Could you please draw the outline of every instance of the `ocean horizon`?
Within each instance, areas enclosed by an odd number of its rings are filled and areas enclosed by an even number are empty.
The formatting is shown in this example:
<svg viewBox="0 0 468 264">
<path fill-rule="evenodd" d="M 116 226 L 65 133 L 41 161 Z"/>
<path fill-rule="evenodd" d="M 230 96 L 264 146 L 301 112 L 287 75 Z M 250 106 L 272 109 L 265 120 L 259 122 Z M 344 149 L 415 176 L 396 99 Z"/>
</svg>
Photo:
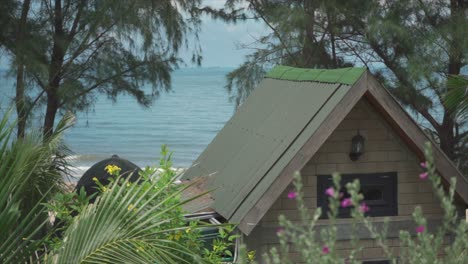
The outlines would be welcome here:
<svg viewBox="0 0 468 264">
<path fill-rule="evenodd" d="M 226 83 L 225 75 L 233 68 L 217 67 L 207 68 L 185 68 L 174 71 L 172 75 L 172 88 L 170 92 L 161 94 L 149 109 L 141 106 L 130 96 L 121 95 L 115 103 L 100 94 L 93 108 L 86 112 L 77 113 L 75 125 L 65 133 L 64 141 L 74 153 L 68 159 L 73 167 L 72 176 L 79 177 L 92 165 L 115 154 L 127 159 L 141 167 L 150 166 L 157 166 L 159 162 L 161 145 L 166 145 L 173 154 L 172 159 L 174 168 L 188 168 L 211 141 L 234 113 L 235 108 L 224 87 Z M 3 85 L 0 91 L 0 102 L 3 106 L 14 97 L 14 78 L 6 77 L 4 73 L 0 73 Z M 145 90 L 149 91 L 150 87 L 146 85 Z"/>
</svg>

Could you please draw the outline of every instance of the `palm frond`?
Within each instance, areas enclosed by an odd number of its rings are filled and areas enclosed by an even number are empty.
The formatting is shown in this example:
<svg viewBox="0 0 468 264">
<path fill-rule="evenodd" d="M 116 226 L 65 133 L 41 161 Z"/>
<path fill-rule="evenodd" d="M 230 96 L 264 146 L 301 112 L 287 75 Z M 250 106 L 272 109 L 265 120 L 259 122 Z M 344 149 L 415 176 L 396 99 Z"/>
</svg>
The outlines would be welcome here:
<svg viewBox="0 0 468 264">
<path fill-rule="evenodd" d="M 157 181 L 147 181 L 143 184 L 130 184 L 127 179 L 118 178 L 105 188 L 105 190 L 95 203 L 88 206 L 81 214 L 76 217 L 71 225 L 64 233 L 64 242 L 62 247 L 53 253 L 54 257 L 50 259 L 51 263 L 60 263 L 65 262 L 76 263 L 196 263 L 197 254 L 176 240 L 170 238 L 173 233 L 187 229 L 184 225 L 180 225 L 180 219 L 176 216 L 182 214 L 172 214 L 170 213 L 180 209 L 182 204 L 190 201 L 190 199 L 180 203 L 177 198 L 185 188 L 174 189 L 173 181 L 168 181 L 162 186 Z"/>
<path fill-rule="evenodd" d="M 61 136 L 70 123 L 70 117 L 64 118 L 60 125 L 60 129 L 50 137 L 49 141 L 43 142 L 39 133 L 31 133 L 23 139 L 16 139 L 14 135 L 15 123 L 9 122 L 11 110 L 3 116 L 0 122 L 0 263 L 20 263 L 29 262 L 40 245 L 45 233 L 45 226 L 48 220 L 48 215 L 41 203 L 55 190 L 61 189 L 57 186 L 61 181 L 61 175 L 56 172 L 53 157 L 57 150 Z"/>
<path fill-rule="evenodd" d="M 468 117 L 468 76 L 457 75 L 453 75 L 448 77 L 448 86 L 449 90 L 446 96 L 444 104 L 452 111 L 451 112 L 462 118 Z"/>
<path fill-rule="evenodd" d="M 31 171 L 40 161 L 40 156 L 37 155 L 38 146 L 28 141 L 16 141 L 13 136 L 15 125 L 8 122 L 11 111 L 2 118 L 0 125 L 0 228 L 0 263 L 10 263 L 14 262 L 18 263 L 27 261 L 37 248 L 37 244 L 33 239 L 36 234 L 45 224 L 44 220 L 41 221 L 41 207 L 38 201 L 27 211 L 24 210 L 23 195 L 26 190 L 27 183 L 30 179 L 32 175 Z"/>
</svg>

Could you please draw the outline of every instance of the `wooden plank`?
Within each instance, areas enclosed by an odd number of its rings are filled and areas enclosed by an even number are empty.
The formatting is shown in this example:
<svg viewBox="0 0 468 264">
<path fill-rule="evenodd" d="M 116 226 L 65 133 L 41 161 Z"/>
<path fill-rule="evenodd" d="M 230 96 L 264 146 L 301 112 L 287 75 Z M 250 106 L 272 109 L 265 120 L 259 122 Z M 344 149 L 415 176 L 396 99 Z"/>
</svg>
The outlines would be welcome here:
<svg viewBox="0 0 468 264">
<path fill-rule="evenodd" d="M 449 183 L 451 177 L 456 177 L 457 181 L 456 191 L 466 204 L 468 204 L 468 181 L 439 147 L 424 132 L 414 120 L 409 115 L 389 92 L 373 77 L 369 76 L 368 80 L 369 84 L 369 90 L 366 96 L 373 105 L 385 118 L 393 127 L 404 142 L 414 151 L 422 162 L 424 159 L 424 144 L 429 141 L 432 145 L 435 165 L 439 173 Z"/>
<path fill-rule="evenodd" d="M 261 197 L 240 222 L 238 227 L 244 234 L 248 235 L 253 229 L 279 196 L 292 181 L 295 171 L 300 170 L 306 164 L 351 110 L 362 97 L 367 89 L 367 78 L 368 74 L 367 72 L 361 76 L 357 83 L 351 88 L 347 94 L 331 112 L 325 120 L 301 148 L 279 175 L 265 193 Z"/>
<path fill-rule="evenodd" d="M 334 224 L 337 229 L 336 236 L 336 241 L 350 241 L 354 236 L 359 238 L 360 240 L 373 239 L 372 235 L 366 227 L 364 223 L 360 222 L 356 223 L 356 232 L 351 228 L 352 222 L 341 222 L 340 219 Z M 407 217 L 402 219 L 391 217 L 387 227 L 386 238 L 399 238 L 400 230 L 408 230 L 411 234 L 416 235 L 416 229 L 417 225 L 411 217 Z M 262 236 L 262 242 L 270 244 L 279 244 L 277 232 L 278 227 L 274 226 L 263 226 L 258 229 L 260 230 L 255 230 L 255 233 L 259 232 Z M 431 217 L 427 219 L 427 225 L 428 232 L 437 232 L 438 227 L 442 224 L 442 217 Z M 330 221 L 319 220 L 313 229 L 316 235 L 316 240 L 320 239 L 320 234 L 322 231 L 330 228 Z M 377 220 L 373 219 L 373 225 L 378 230 L 382 230 L 385 224 L 384 217 L 380 217 L 382 218 Z"/>
</svg>

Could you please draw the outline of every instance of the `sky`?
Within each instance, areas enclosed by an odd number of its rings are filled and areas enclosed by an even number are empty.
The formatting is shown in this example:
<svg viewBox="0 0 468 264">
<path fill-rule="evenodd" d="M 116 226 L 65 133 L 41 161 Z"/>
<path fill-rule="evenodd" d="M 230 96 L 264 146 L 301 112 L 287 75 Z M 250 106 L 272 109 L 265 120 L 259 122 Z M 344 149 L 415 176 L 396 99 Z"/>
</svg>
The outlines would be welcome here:
<svg viewBox="0 0 468 264">
<path fill-rule="evenodd" d="M 201 67 L 236 67 L 244 61 L 244 57 L 252 51 L 238 48 L 239 44 L 247 44 L 253 42 L 255 38 L 267 33 L 269 29 L 260 21 L 250 20 L 246 22 L 239 22 L 236 24 L 228 24 L 222 21 L 214 20 L 210 17 L 204 16 L 202 20 L 201 32 L 199 34 L 199 39 L 202 50 L 203 61 Z M 222 8 L 224 4 L 225 0 L 205 0 L 202 4 L 216 8 Z M 191 52 L 187 50 L 183 50 L 180 54 L 181 58 L 190 63 Z M 7 69 L 7 63 L 0 53 L 0 69 Z M 187 67 L 193 67 L 194 65 L 188 64 Z"/>
<path fill-rule="evenodd" d="M 254 42 L 256 38 L 265 34 L 268 32 L 268 28 L 261 21 L 249 20 L 246 22 L 239 22 L 235 24 L 228 24 L 222 21 L 214 20 L 211 17 L 205 16 L 202 19 L 201 31 L 199 35 L 203 58 L 202 67 L 235 67 L 239 65 L 244 61 L 244 57 L 252 51 L 239 48 L 239 44 L 248 44 Z M 225 1 L 223 0 L 205 0 L 202 4 L 216 8 L 222 8 Z M 181 56 L 185 59 L 189 60 L 191 58 L 187 52 Z"/>
</svg>

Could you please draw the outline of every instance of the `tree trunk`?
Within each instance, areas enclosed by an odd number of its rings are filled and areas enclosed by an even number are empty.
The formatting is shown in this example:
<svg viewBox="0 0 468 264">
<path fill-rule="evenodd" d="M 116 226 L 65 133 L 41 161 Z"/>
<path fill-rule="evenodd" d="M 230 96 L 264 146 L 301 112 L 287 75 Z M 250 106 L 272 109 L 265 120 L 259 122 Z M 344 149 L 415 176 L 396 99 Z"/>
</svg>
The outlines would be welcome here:
<svg viewBox="0 0 468 264">
<path fill-rule="evenodd" d="M 24 52 L 24 48 L 25 44 L 24 41 L 27 22 L 27 18 L 30 8 L 31 0 L 25 0 L 23 3 L 20 20 L 17 27 L 16 44 L 17 71 L 16 86 L 16 91 L 15 102 L 18 121 L 17 126 L 17 138 L 24 138 L 26 126 L 27 114 L 25 100 L 25 94 L 24 73 L 25 69 L 24 60 L 25 56 Z"/>
<path fill-rule="evenodd" d="M 458 157 L 456 149 L 457 142 L 456 137 L 456 121 L 450 111 L 444 107 L 444 116 L 442 124 L 438 131 L 441 148 L 452 161 L 457 161 Z M 449 44 L 449 59 L 447 67 L 447 73 L 450 75 L 459 75 L 462 65 L 462 59 L 463 53 L 460 44 L 465 36 L 456 29 L 452 29 L 450 33 L 452 41 Z M 466 7 L 464 7 L 462 1 L 451 0 L 450 5 L 452 19 L 458 21 L 459 18 L 464 16 Z"/>
<path fill-rule="evenodd" d="M 18 121 L 17 122 L 17 135 L 18 139 L 22 139 L 25 135 L 26 121 L 27 118 L 25 108 L 25 102 L 24 79 L 24 66 L 20 62 L 17 68 L 16 91 L 15 103 Z"/>
<path fill-rule="evenodd" d="M 330 37 L 332 52 L 332 66 L 333 68 L 337 68 L 338 64 L 337 60 L 336 49 L 335 35 L 334 34 L 333 29 L 330 29 Z"/>
<path fill-rule="evenodd" d="M 301 67 L 314 67 L 314 48 L 315 36 L 314 32 L 315 16 L 315 7 L 313 1 L 305 1 L 304 6 L 305 11 L 306 15 L 305 24 L 306 22 L 305 29 L 305 35 L 304 42 L 302 50 L 302 57 L 301 61 L 302 65 L 295 65 Z"/>
<path fill-rule="evenodd" d="M 444 117 L 444 119 L 439 131 L 438 131 L 440 143 L 441 148 L 445 153 L 452 161 L 456 161 L 457 158 L 457 154 L 455 149 L 455 145 L 456 145 L 454 132 L 455 124 L 451 118 L 450 117 L 448 118 Z"/>
<path fill-rule="evenodd" d="M 43 130 L 44 139 L 47 139 L 53 132 L 55 120 L 58 109 L 58 99 L 56 93 L 57 92 L 48 92 L 47 95 L 47 101 L 46 114 L 44 119 L 44 123 Z"/>
<path fill-rule="evenodd" d="M 65 43 L 65 34 L 63 28 L 63 21 L 61 0 L 55 0 L 54 13 L 54 43 L 52 51 L 51 60 L 49 67 L 49 77 L 47 89 L 46 88 L 47 100 L 46 113 L 44 118 L 43 135 L 45 140 L 53 133 L 55 120 L 59 105 L 59 97 L 58 97 L 61 80 L 62 70 L 65 53 L 64 47 Z"/>
</svg>

